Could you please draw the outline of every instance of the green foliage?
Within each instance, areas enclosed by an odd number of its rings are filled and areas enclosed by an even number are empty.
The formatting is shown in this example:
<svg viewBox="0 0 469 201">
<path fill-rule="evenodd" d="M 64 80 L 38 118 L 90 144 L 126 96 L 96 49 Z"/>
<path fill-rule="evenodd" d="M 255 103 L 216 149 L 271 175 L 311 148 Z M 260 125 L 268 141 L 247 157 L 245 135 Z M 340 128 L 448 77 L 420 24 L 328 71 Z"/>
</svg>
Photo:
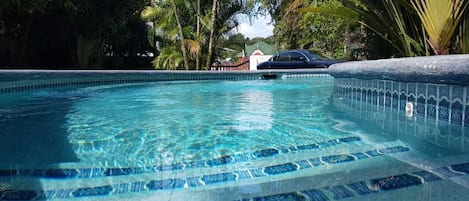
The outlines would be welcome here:
<svg viewBox="0 0 469 201">
<path fill-rule="evenodd" d="M 152 62 L 156 69 L 167 70 L 176 70 L 180 67 L 183 62 L 183 57 L 181 53 L 177 50 L 175 46 L 167 46 L 163 48 L 162 49 L 159 56 Z"/>
<path fill-rule="evenodd" d="M 114 47 L 118 44 L 122 48 L 125 39 L 131 38 L 130 33 L 129 23 L 142 8 L 145 4 L 145 0 L 29 0 L 5 0 L 0 2 L 0 41 L 9 41 L 8 45 L 0 42 L 0 51 L 2 60 L 8 60 L 7 65 L 15 66 L 52 65 L 57 61 L 62 61 L 56 66 L 75 66 L 90 67 L 99 66 L 104 57 L 103 46 Z M 101 58 L 94 58 L 83 59 L 87 55 L 93 57 L 97 56 Z M 94 41 L 103 41 L 96 45 L 84 45 L 96 43 Z M 92 59 L 96 64 L 86 63 Z M 36 60 L 44 63 L 36 64 Z"/>
<path fill-rule="evenodd" d="M 219 42 L 222 37 L 236 27 L 239 23 L 236 15 L 242 13 L 248 14 L 252 11 L 253 1 L 242 1 L 238 0 L 220 1 L 216 4 L 216 16 L 214 16 L 214 24 L 212 21 L 212 11 L 213 1 L 209 0 L 200 1 L 200 5 L 196 5 L 199 1 L 180 0 L 175 1 L 178 12 L 184 39 L 183 43 L 184 50 L 190 52 L 187 56 L 190 69 L 200 69 L 198 64 L 205 63 L 212 60 L 212 54 L 210 54 L 210 40 L 212 37 L 212 46 L 216 46 L 212 50 L 218 50 L 221 43 Z M 171 47 L 178 46 L 176 43 L 181 37 L 175 22 L 175 15 L 168 1 L 152 1 L 152 5 L 146 8 L 141 14 L 143 20 L 153 22 L 153 26 L 149 32 L 149 40 L 153 45 L 157 40 L 161 47 L 161 51 L 165 48 L 171 46 Z M 172 50 L 170 55 L 176 52 L 183 54 L 183 48 L 179 47 Z M 197 11 L 200 6 L 200 16 L 197 15 Z M 162 63 L 155 60 L 155 63 Z M 168 49 L 166 52 L 170 52 Z"/>
<path fill-rule="evenodd" d="M 290 0 L 282 1 L 278 6 L 278 11 L 270 12 L 275 14 L 274 18 L 275 22 L 274 36 L 277 41 L 276 46 L 280 49 L 292 49 L 303 48 L 312 49 L 321 53 L 329 57 L 341 58 L 345 58 L 349 56 L 347 42 L 350 36 L 350 23 L 358 21 L 359 14 L 354 11 L 343 7 L 340 1 L 336 0 L 310 1 L 308 0 Z"/>
</svg>

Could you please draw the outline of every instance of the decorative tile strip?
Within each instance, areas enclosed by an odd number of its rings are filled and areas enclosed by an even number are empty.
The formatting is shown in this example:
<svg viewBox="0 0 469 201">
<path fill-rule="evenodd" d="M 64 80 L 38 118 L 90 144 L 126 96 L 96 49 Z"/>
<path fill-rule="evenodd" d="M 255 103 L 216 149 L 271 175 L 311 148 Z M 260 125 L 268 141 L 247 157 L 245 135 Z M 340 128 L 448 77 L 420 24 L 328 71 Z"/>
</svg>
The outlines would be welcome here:
<svg viewBox="0 0 469 201">
<path fill-rule="evenodd" d="M 142 181 L 130 183 L 123 183 L 111 185 L 78 188 L 76 189 L 63 189 L 44 191 L 15 190 L 15 189 L 0 190 L 0 198 L 3 200 L 30 200 L 53 199 L 75 197 L 83 197 L 102 196 L 133 192 L 144 192 L 160 190 L 167 190 L 178 189 L 229 182 L 234 182 L 239 180 L 250 179 L 257 177 L 263 177 L 289 173 L 299 170 L 300 165 L 303 161 L 294 162 L 261 168 L 257 168 L 246 170 L 242 170 L 234 172 L 227 172 L 207 175 L 203 175 L 198 177 L 180 178 L 160 180 Z M 400 186 L 405 186 L 416 185 L 412 177 L 405 176 L 399 176 L 400 180 L 396 180 L 391 183 L 388 181 L 395 178 L 387 179 L 385 178 L 372 180 L 374 184 L 378 185 L 384 190 L 391 190 Z M 406 152 L 410 150 L 408 147 L 396 146 L 383 149 L 373 150 L 377 152 L 386 152 L 386 154 L 376 156 Z M 336 186 L 331 188 L 325 189 L 333 192 L 334 196 L 339 197 L 345 197 L 349 195 L 349 191 L 341 186 Z M 314 200 L 320 200 L 324 198 L 321 190 L 313 189 L 314 190 L 300 192 Z M 320 164 L 321 165 L 342 163 L 355 161 L 362 159 L 352 157 L 358 153 L 352 153 L 346 156 L 354 159 L 352 160 L 335 160 L 330 163 L 326 161 Z M 463 164 L 459 164 L 450 167 L 455 167 L 459 170 L 465 172 L 469 171 L 469 165 Z M 425 172 L 423 178 L 431 178 L 438 176 Z M 325 156 L 320 159 L 327 159 L 334 158 L 337 156 Z M 306 166 L 305 168 L 311 168 L 314 166 Z M 358 193 L 364 191 L 360 189 Z M 280 197 L 285 194 L 279 194 Z M 423 173 L 419 172 L 420 176 Z"/>
<path fill-rule="evenodd" d="M 365 196 L 371 194 L 395 190 L 401 189 L 413 186 L 418 186 L 428 182 L 438 181 L 443 179 L 432 173 L 423 170 L 421 171 L 380 178 L 370 179 L 370 180 L 351 183 L 343 185 L 313 189 L 299 192 L 290 192 L 279 194 L 253 198 L 249 199 L 242 199 L 247 201 L 256 200 L 280 200 L 283 198 L 296 198 L 292 200 L 313 200 L 317 201 L 336 200 L 353 197 L 360 198 L 360 196 Z M 460 170 L 466 174 L 454 175 L 450 177 L 455 177 L 469 174 L 469 163 L 463 163 L 440 168 L 438 169 L 445 169 L 457 167 L 461 168 Z"/>
<path fill-rule="evenodd" d="M 419 139 L 459 152 L 465 152 L 468 150 L 469 138 L 467 133 L 469 124 L 469 86 L 462 86 L 438 84 L 420 83 L 409 83 L 386 80 L 370 80 L 351 78 L 336 78 L 335 80 L 333 104 L 340 110 L 354 118 L 366 121 L 379 127 L 386 131 Z M 406 106 L 410 105 L 414 109 L 406 112 Z"/>
<path fill-rule="evenodd" d="M 336 78 L 334 86 L 334 96 L 345 100 L 347 106 L 357 108 L 363 104 L 372 105 L 387 110 L 395 110 L 405 114 L 405 109 L 406 103 L 412 103 L 415 107 L 413 114 L 427 118 L 436 119 L 458 125 L 469 126 L 469 91 L 467 86 L 460 86 L 439 84 L 421 83 L 409 83 L 384 80 L 369 80 L 350 78 Z"/>
<path fill-rule="evenodd" d="M 261 158 L 271 157 L 281 153 L 279 150 L 283 150 L 282 154 L 293 152 L 298 152 L 308 150 L 320 149 L 320 148 L 333 146 L 346 143 L 356 142 L 362 140 L 358 137 L 352 136 L 341 138 L 328 140 L 314 144 L 303 145 L 288 147 L 270 148 L 247 153 L 238 154 L 231 156 L 228 155 L 217 158 L 204 161 L 193 161 L 185 163 L 180 163 L 156 166 L 144 167 L 132 167 L 98 168 L 65 169 L 47 169 L 29 170 L 25 169 L 11 170 L 0 170 L 0 177 L 13 176 L 23 176 L 49 178 L 71 179 L 76 178 L 86 178 L 110 176 L 116 176 L 137 174 L 179 170 L 195 168 L 213 167 L 255 160 Z"/>
<path fill-rule="evenodd" d="M 33 72 L 30 77 L 18 76 L 18 79 L 13 81 L 11 80 L 0 82 L 0 94 L 13 93 L 37 90 L 46 89 L 78 87 L 119 84 L 144 83 L 150 82 L 173 81 L 188 81 L 211 80 L 260 80 L 265 73 L 260 72 L 244 73 L 189 73 L 161 73 L 157 72 L 151 73 L 111 73 L 104 72 L 100 73 L 62 73 L 51 73 L 40 78 L 30 78 L 35 76 Z M 326 78 L 332 80 L 332 77 L 326 74 L 316 74 L 309 72 L 303 72 L 299 74 L 291 75 L 284 72 L 278 72 L 286 79 L 304 79 L 306 78 L 311 79 Z"/>
</svg>

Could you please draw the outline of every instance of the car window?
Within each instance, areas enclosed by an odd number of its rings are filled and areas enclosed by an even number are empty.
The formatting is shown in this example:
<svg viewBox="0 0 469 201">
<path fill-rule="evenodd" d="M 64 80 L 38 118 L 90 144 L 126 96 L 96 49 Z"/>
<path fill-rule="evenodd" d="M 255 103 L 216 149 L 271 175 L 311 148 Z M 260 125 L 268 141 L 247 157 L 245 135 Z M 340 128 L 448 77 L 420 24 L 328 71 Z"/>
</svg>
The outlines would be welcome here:
<svg viewBox="0 0 469 201">
<path fill-rule="evenodd" d="M 290 57 L 288 53 L 284 52 L 285 53 L 279 53 L 277 57 L 277 60 L 275 61 L 289 61 L 290 59 Z"/>
<path fill-rule="evenodd" d="M 278 54 L 277 54 L 271 57 L 273 58 L 269 59 L 272 61 L 277 61 L 278 59 Z"/>
<path fill-rule="evenodd" d="M 290 56 L 290 60 L 293 61 L 303 61 L 305 60 L 305 56 L 303 54 L 296 52 L 290 52 L 289 54 Z"/>
</svg>

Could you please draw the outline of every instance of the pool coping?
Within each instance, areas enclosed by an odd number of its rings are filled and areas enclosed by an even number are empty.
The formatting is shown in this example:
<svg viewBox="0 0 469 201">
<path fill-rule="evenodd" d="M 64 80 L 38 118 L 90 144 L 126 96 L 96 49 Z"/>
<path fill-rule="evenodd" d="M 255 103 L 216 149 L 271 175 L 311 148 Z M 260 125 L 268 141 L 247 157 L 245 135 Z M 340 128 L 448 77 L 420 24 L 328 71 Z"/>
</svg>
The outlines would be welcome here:
<svg viewBox="0 0 469 201">
<path fill-rule="evenodd" d="M 336 78 L 353 78 L 366 79 L 389 80 L 408 82 L 418 82 L 444 84 L 461 85 L 469 86 L 469 54 L 462 54 L 458 55 L 452 55 L 430 56 L 423 57 L 401 58 L 348 62 L 335 64 L 329 67 L 328 72 L 331 75 Z"/>
</svg>

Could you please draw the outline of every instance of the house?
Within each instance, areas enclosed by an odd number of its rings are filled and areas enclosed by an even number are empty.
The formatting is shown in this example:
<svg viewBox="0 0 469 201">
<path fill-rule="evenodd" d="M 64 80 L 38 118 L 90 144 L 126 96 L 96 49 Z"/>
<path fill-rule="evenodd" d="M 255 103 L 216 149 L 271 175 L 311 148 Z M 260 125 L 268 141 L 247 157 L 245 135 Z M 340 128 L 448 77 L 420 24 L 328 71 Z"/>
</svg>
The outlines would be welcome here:
<svg viewBox="0 0 469 201">
<path fill-rule="evenodd" d="M 245 48 L 237 55 L 239 59 L 238 61 L 244 61 L 249 60 L 249 63 L 246 63 L 243 67 L 244 70 L 257 70 L 257 65 L 262 62 L 267 61 L 274 53 L 274 47 L 269 44 L 261 41 L 251 45 L 245 45 Z"/>
</svg>

